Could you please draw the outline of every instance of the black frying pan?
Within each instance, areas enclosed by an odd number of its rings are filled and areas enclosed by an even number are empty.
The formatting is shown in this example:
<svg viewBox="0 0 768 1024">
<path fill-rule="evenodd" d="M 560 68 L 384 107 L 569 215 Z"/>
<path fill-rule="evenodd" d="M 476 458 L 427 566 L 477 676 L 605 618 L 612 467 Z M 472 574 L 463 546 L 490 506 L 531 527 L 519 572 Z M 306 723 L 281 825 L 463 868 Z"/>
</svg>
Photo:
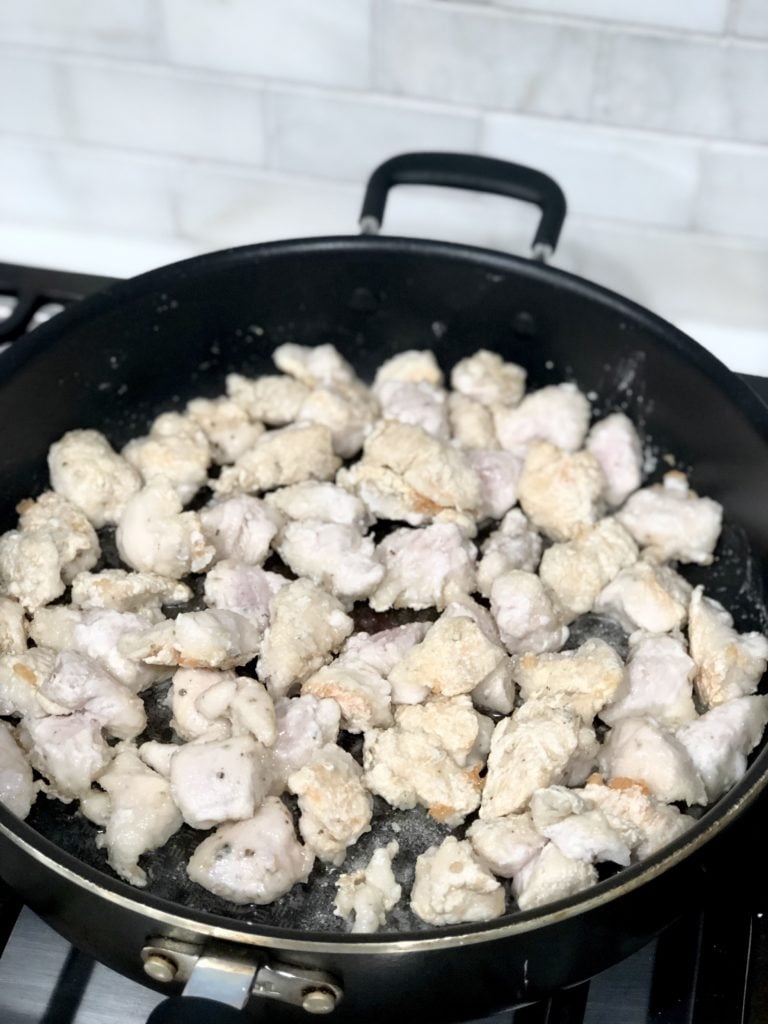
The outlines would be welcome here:
<svg viewBox="0 0 768 1024">
<path fill-rule="evenodd" d="M 732 608 L 741 628 L 766 629 L 764 585 L 768 551 L 768 413 L 744 384 L 699 346 L 650 312 L 593 284 L 536 262 L 464 246 L 401 238 L 343 237 L 271 243 L 202 256 L 118 284 L 74 307 L 14 345 L 0 366 L 2 530 L 14 525 L 16 501 L 47 487 L 46 448 L 66 430 L 83 426 L 103 430 L 117 448 L 145 430 L 152 417 L 195 396 L 220 394 L 230 370 L 252 375 L 271 371 L 270 352 L 281 342 L 334 343 L 366 379 L 384 359 L 407 348 L 432 348 L 445 370 L 481 346 L 527 366 L 532 388 L 566 378 L 597 394 L 596 413 L 622 409 L 642 428 L 658 454 L 672 453 L 681 468 L 692 467 L 692 485 L 723 503 L 727 516 L 718 565 L 706 575 L 708 591 Z M 40 800 L 25 824 L 0 807 L 0 874 L 37 911 L 77 945 L 124 974 L 173 994 L 192 973 L 188 992 L 238 1003 L 221 979 L 236 979 L 268 999 L 253 998 L 249 1006 L 274 1021 L 306 1020 L 306 1010 L 332 1009 L 331 1020 L 463 1020 L 482 1016 L 586 978 L 637 949 L 683 910 L 717 851 L 768 783 L 768 752 L 758 753 L 747 776 L 685 836 L 655 857 L 600 882 L 593 890 L 534 912 L 510 914 L 486 925 L 428 929 L 403 910 L 393 923 L 399 930 L 370 937 L 348 936 L 331 914 L 333 873 L 319 868 L 311 881 L 268 908 L 236 908 L 187 883 L 182 864 L 201 835 L 185 829 L 163 850 L 147 858 L 150 886 L 140 891 L 115 878 L 92 843 L 94 830 L 70 808 Z M 372 177 L 361 221 L 368 231 L 380 221 L 388 188 L 402 181 L 480 188 L 534 201 L 544 210 L 535 243 L 538 256 L 554 249 L 565 208 L 558 186 L 539 173 L 476 157 L 414 153 L 386 163 Z M 424 814 L 388 812 L 380 826 L 387 838 L 393 822 L 409 823 L 397 839 L 417 854 L 445 833 Z M 190 996 L 163 1005 L 152 1021 L 189 1020 L 196 1005 Z M 376 840 L 369 834 L 355 847 L 354 862 L 363 861 Z"/>
</svg>

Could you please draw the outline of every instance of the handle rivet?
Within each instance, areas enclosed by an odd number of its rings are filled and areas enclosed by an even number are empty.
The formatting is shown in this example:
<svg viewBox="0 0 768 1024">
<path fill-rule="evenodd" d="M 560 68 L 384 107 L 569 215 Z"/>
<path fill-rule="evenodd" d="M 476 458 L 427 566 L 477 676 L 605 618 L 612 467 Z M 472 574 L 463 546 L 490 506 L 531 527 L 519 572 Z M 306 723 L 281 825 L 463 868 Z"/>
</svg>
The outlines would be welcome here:
<svg viewBox="0 0 768 1024">
<path fill-rule="evenodd" d="M 178 972 L 177 965 L 169 959 L 163 956 L 156 954 L 152 954 L 144 961 L 144 972 L 153 980 L 160 983 L 169 983 L 174 980 Z"/>
<path fill-rule="evenodd" d="M 303 994 L 302 1007 L 306 1012 L 314 1014 L 327 1014 L 333 1011 L 336 1005 L 336 997 L 334 993 L 327 989 L 310 989 Z"/>
</svg>

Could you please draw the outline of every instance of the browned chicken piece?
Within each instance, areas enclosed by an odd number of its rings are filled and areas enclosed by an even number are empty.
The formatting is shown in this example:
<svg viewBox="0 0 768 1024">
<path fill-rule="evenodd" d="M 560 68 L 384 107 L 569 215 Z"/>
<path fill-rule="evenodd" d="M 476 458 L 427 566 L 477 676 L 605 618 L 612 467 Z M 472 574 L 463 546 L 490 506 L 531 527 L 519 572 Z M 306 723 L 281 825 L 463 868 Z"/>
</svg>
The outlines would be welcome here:
<svg viewBox="0 0 768 1024">
<path fill-rule="evenodd" d="M 593 637 L 576 649 L 558 653 L 524 654 L 518 659 L 513 674 L 525 701 L 540 699 L 559 701 L 589 722 L 614 698 L 624 680 L 625 669 L 621 658 L 608 643 Z"/>
<path fill-rule="evenodd" d="M 267 375 L 254 379 L 233 373 L 227 376 L 226 383 L 227 394 L 246 414 L 251 422 L 267 424 L 272 427 L 282 427 L 294 421 L 298 418 L 300 408 L 309 393 L 309 387 L 289 375 Z"/>
<path fill-rule="evenodd" d="M 529 447 L 518 486 L 520 505 L 533 524 L 555 541 L 567 541 L 576 536 L 581 528 L 595 523 L 599 514 L 604 482 L 602 471 L 593 455 L 585 451 L 571 453 L 557 448 L 548 441 L 534 441 Z"/>
<path fill-rule="evenodd" d="M 374 381 L 374 392 L 386 381 L 401 381 L 417 383 L 425 382 L 435 386 L 443 386 L 443 375 L 432 351 L 428 350 L 407 350 L 396 355 L 387 360 L 378 367 Z"/>
<path fill-rule="evenodd" d="M 95 528 L 117 523 L 129 498 L 141 488 L 141 475 L 125 459 L 114 451 L 104 435 L 94 430 L 75 430 L 67 433 L 50 447 L 48 458 L 51 488 L 81 509 Z"/>
<path fill-rule="evenodd" d="M 657 799 L 667 803 L 684 802 L 688 804 L 707 804 L 707 796 L 703 781 L 687 750 L 674 734 L 664 729 L 648 716 L 621 719 L 609 733 L 603 744 L 598 761 L 601 773 L 608 778 L 629 778 L 644 784 Z"/>
<path fill-rule="evenodd" d="M 594 604 L 594 610 L 615 620 L 628 632 L 639 629 L 652 633 L 665 633 L 681 628 L 687 619 L 689 598 L 692 589 L 685 579 L 668 566 L 654 564 L 641 560 L 620 571 L 598 596 Z"/>
<path fill-rule="evenodd" d="M 456 364 L 451 372 L 451 385 L 458 392 L 487 406 L 515 406 L 519 404 L 524 394 L 527 374 L 524 368 L 514 363 L 505 361 L 497 353 L 481 349 Z"/>
<path fill-rule="evenodd" d="M 309 480 L 330 480 L 342 462 L 333 452 L 331 431 L 321 424 L 299 424 L 265 432 L 233 465 L 224 467 L 219 477 L 211 482 L 216 495 L 225 497 L 243 493 L 256 493 Z"/>
</svg>

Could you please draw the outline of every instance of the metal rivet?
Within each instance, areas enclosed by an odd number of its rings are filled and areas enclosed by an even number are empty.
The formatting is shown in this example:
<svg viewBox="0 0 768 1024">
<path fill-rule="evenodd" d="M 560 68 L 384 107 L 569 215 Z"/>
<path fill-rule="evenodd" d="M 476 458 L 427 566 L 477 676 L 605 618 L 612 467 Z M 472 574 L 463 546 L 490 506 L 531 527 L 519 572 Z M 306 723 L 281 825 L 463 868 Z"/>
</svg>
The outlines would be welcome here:
<svg viewBox="0 0 768 1024">
<path fill-rule="evenodd" d="M 314 1014 L 327 1014 L 333 1011 L 336 1005 L 336 997 L 333 992 L 327 989 L 314 989 L 306 991 L 303 995 L 302 1007 L 306 1012 Z"/>
<path fill-rule="evenodd" d="M 152 980 L 162 983 L 169 983 L 174 980 L 178 972 L 177 966 L 174 962 L 167 958 L 157 954 L 152 954 L 144 961 L 144 971 Z"/>
</svg>

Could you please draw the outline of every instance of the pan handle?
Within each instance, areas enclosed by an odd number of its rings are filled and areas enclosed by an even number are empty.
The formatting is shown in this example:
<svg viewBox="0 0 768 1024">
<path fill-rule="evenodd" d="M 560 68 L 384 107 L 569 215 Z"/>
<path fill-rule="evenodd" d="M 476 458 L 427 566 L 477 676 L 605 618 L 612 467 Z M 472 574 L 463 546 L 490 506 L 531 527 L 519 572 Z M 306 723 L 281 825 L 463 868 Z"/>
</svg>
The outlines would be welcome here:
<svg viewBox="0 0 768 1024">
<path fill-rule="evenodd" d="M 393 186 L 403 184 L 415 184 L 450 187 L 499 194 L 534 204 L 541 209 L 542 215 L 533 241 L 532 254 L 534 259 L 545 261 L 554 253 L 566 213 L 566 201 L 563 191 L 557 183 L 543 172 L 502 160 L 479 155 L 443 152 L 415 152 L 395 156 L 378 166 L 368 180 L 359 222 L 362 234 L 377 234 L 381 227 L 388 194 Z"/>
</svg>

